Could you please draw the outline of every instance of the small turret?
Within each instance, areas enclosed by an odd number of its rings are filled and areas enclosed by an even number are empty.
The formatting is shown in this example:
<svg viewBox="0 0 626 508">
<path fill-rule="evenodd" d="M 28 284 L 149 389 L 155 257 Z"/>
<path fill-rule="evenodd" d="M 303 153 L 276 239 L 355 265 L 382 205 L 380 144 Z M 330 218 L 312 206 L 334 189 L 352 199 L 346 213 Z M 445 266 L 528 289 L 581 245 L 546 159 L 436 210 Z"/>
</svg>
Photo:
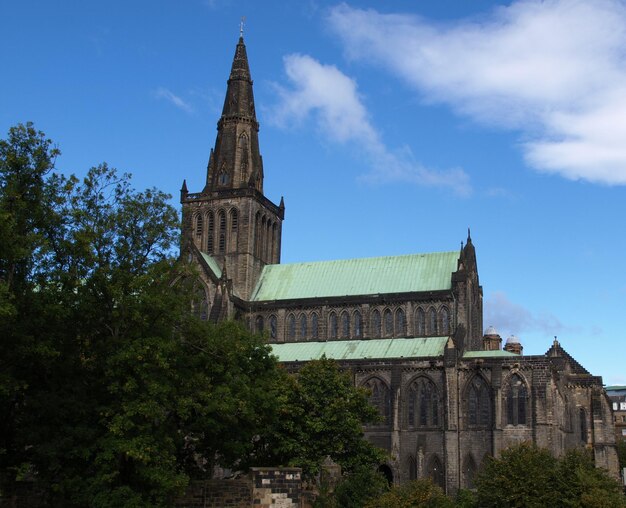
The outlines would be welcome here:
<svg viewBox="0 0 626 508">
<path fill-rule="evenodd" d="M 502 341 L 501 337 L 497 331 L 494 326 L 489 326 L 485 331 L 483 337 L 483 350 L 489 351 L 496 350 L 500 350 Z"/>
<path fill-rule="evenodd" d="M 507 338 L 504 348 L 504 350 L 513 353 L 520 355 L 522 354 L 523 348 L 519 340 L 515 335 L 512 335 Z"/>
</svg>

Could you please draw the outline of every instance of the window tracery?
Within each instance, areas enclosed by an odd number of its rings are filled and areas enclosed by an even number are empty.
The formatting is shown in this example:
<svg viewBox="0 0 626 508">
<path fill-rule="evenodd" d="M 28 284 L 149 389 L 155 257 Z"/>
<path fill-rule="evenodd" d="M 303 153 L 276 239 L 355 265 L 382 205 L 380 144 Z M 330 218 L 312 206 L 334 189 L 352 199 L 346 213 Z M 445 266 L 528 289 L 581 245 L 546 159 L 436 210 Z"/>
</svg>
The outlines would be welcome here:
<svg viewBox="0 0 626 508">
<path fill-rule="evenodd" d="M 476 375 L 471 381 L 467 389 L 467 409 L 468 424 L 472 426 L 488 427 L 491 422 L 491 400 L 490 391 L 486 383 L 481 376 Z"/>
<path fill-rule="evenodd" d="M 390 389 L 383 380 L 377 377 L 372 377 L 362 385 L 370 390 L 370 395 L 369 400 L 371 405 L 377 408 L 378 412 L 383 417 L 382 425 L 389 425 L 390 421 L 391 407 Z"/>
<path fill-rule="evenodd" d="M 506 391 L 506 404 L 507 424 L 512 425 L 525 425 L 527 422 L 527 414 L 528 392 L 526 385 L 521 377 L 517 374 L 513 374 L 510 379 Z"/>
<path fill-rule="evenodd" d="M 408 422 L 410 427 L 435 427 L 440 425 L 440 414 L 439 393 L 435 384 L 429 379 L 425 377 L 420 377 L 411 383 L 409 388 L 408 407 Z"/>
</svg>

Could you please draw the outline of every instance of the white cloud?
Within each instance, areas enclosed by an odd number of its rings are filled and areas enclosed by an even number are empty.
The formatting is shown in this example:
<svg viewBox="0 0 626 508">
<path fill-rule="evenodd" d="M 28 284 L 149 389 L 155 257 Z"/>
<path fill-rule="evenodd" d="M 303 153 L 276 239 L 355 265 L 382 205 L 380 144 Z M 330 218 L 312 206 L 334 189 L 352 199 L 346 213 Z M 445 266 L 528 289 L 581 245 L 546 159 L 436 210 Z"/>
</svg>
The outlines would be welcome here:
<svg viewBox="0 0 626 508">
<path fill-rule="evenodd" d="M 485 312 L 484 321 L 485 328 L 489 326 L 494 326 L 499 332 L 503 338 L 509 334 L 521 335 L 526 332 L 541 332 L 549 336 L 554 336 L 566 331 L 573 331 L 573 328 L 565 325 L 555 316 L 549 313 L 535 314 L 523 306 L 510 301 L 505 293 L 497 291 L 484 301 L 484 307 Z"/>
<path fill-rule="evenodd" d="M 626 184 L 626 19 L 626 5 L 620 0 L 596 0 L 592 2 L 569 0 L 527 0 L 496 8 L 485 16 L 447 24 L 437 24 L 416 16 L 396 14 L 382 14 L 374 10 L 361 10 L 342 4 L 331 9 L 328 18 L 329 25 L 343 42 L 348 56 L 384 67 L 408 82 L 425 100 L 446 103 L 459 112 L 481 122 L 520 131 L 526 161 L 537 170 L 559 174 L 570 179 L 582 179 L 611 185 Z"/>
<path fill-rule="evenodd" d="M 180 97 L 176 95 L 168 89 L 163 87 L 159 87 L 154 93 L 155 98 L 164 99 L 168 101 L 174 105 L 178 108 L 188 113 L 192 113 L 193 109 L 190 104 L 189 104 Z"/>
<path fill-rule="evenodd" d="M 370 121 L 368 113 L 359 96 L 356 82 L 334 66 L 322 64 L 308 55 L 291 54 L 284 58 L 285 70 L 292 87 L 288 88 L 276 85 L 280 101 L 275 110 L 273 121 L 282 126 L 292 121 L 301 122 L 313 115 L 316 120 L 319 131 L 331 139 L 342 143 L 349 142 L 355 143 L 367 157 L 372 170 L 364 178 L 371 181 L 399 181 L 416 183 L 421 185 L 450 188 L 461 195 L 470 193 L 469 177 L 460 169 L 437 171 L 426 168 L 415 161 L 409 149 L 405 147 L 395 151 L 390 150 L 383 142 L 379 134 Z"/>
</svg>

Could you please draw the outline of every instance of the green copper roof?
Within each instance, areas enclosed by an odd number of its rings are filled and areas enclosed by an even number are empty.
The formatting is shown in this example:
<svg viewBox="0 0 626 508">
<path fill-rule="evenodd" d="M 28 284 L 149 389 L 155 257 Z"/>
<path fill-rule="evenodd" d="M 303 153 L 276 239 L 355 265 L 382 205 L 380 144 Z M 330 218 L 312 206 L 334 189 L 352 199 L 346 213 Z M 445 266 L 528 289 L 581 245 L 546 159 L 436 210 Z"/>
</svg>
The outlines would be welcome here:
<svg viewBox="0 0 626 508">
<path fill-rule="evenodd" d="M 500 350 L 488 350 L 486 351 L 469 351 L 464 353 L 462 358 L 465 359 L 473 358 L 496 357 L 519 357 L 520 355 L 508 351 Z"/>
<path fill-rule="evenodd" d="M 216 261 L 213 257 L 208 254 L 201 252 L 201 254 L 203 258 L 215 275 L 218 279 L 221 278 L 222 273 L 220 268 Z"/>
<path fill-rule="evenodd" d="M 322 297 L 335 297 L 443 290 L 451 289 L 451 275 L 457 268 L 458 252 L 443 252 L 436 253 L 317 262 L 271 265 L 265 266 L 252 296 L 253 301 L 289 300 Z"/>
<path fill-rule="evenodd" d="M 428 338 L 407 338 L 339 341 L 317 342 L 306 342 L 271 344 L 273 354 L 277 356 L 280 362 L 307 361 L 320 358 L 324 355 L 328 358 L 339 360 L 410 358 L 437 357 L 442 356 L 448 337 L 430 337 Z"/>
</svg>

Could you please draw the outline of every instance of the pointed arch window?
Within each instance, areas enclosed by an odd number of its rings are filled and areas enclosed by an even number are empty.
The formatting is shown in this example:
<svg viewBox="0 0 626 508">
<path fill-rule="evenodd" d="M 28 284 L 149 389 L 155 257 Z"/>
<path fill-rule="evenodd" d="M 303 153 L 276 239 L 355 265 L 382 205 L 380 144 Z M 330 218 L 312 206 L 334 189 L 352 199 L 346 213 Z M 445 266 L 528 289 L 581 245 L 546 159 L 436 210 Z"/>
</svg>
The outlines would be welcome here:
<svg viewBox="0 0 626 508">
<path fill-rule="evenodd" d="M 381 323 L 381 318 L 379 310 L 373 310 L 371 317 L 371 328 L 370 337 L 375 338 L 379 338 L 382 336 Z"/>
<path fill-rule="evenodd" d="M 441 462 L 437 455 L 434 455 L 429 462 L 427 470 L 427 475 L 432 479 L 435 484 L 439 486 L 443 489 L 445 489 L 443 467 Z"/>
<path fill-rule="evenodd" d="M 206 290 L 201 282 L 197 282 L 194 287 L 194 291 L 192 301 L 192 313 L 197 317 L 202 320 L 208 320 L 208 301 L 207 294 Z"/>
<path fill-rule="evenodd" d="M 338 335 L 338 325 L 337 316 L 335 312 L 334 311 L 330 313 L 329 318 L 329 322 L 328 337 L 331 339 L 336 339 Z"/>
<path fill-rule="evenodd" d="M 273 223 L 272 227 L 271 246 L 270 257 L 269 262 L 277 262 L 273 260 L 275 260 L 278 258 L 277 253 L 277 224 Z"/>
<path fill-rule="evenodd" d="M 223 164 L 221 168 L 220 172 L 218 176 L 218 185 L 223 186 L 228 185 L 230 181 L 230 177 L 226 168 L 226 164 Z"/>
<path fill-rule="evenodd" d="M 269 260 L 271 254 L 272 242 L 271 243 L 272 222 L 268 219 L 266 228 L 266 247 L 265 256 L 266 260 Z"/>
<path fill-rule="evenodd" d="M 308 326 L 307 317 L 304 313 L 300 315 L 299 323 L 299 327 L 300 339 L 305 340 L 307 340 L 306 339 L 308 335 Z"/>
<path fill-rule="evenodd" d="M 220 210 L 218 213 L 219 235 L 218 236 L 218 251 L 221 255 L 225 252 L 226 236 L 226 217 L 224 211 Z"/>
<path fill-rule="evenodd" d="M 475 489 L 475 480 L 477 469 L 476 463 L 473 458 L 471 454 L 468 454 L 464 460 L 463 469 L 463 475 L 464 485 L 466 489 Z"/>
<path fill-rule="evenodd" d="M 275 315 L 271 315 L 269 319 L 270 331 L 270 337 L 272 340 L 276 340 L 277 336 L 277 319 Z"/>
<path fill-rule="evenodd" d="M 420 377 L 411 384 L 409 389 L 408 422 L 410 427 L 436 427 L 440 425 L 440 414 L 439 393 L 435 384 L 429 379 L 425 377 Z"/>
<path fill-rule="evenodd" d="M 203 229 L 203 218 L 201 214 L 197 214 L 199 215 L 196 215 L 196 225 L 195 229 L 196 237 L 201 240 Z"/>
<path fill-rule="evenodd" d="M 242 181 L 245 181 L 247 175 L 249 154 L 248 149 L 248 139 L 246 133 L 242 133 L 239 138 L 240 159 L 241 177 Z"/>
<path fill-rule="evenodd" d="M 425 331 L 425 314 L 423 310 L 424 309 L 418 308 L 417 312 L 416 313 L 416 335 L 419 336 L 423 336 L 426 334 Z"/>
<path fill-rule="evenodd" d="M 260 257 L 261 249 L 261 239 L 260 214 L 258 211 L 255 217 L 255 242 L 254 251 L 257 257 Z"/>
<path fill-rule="evenodd" d="M 528 391 L 526 385 L 521 377 L 517 374 L 513 374 L 510 379 L 506 391 L 506 404 L 507 424 L 512 425 L 526 425 L 527 421 Z"/>
<path fill-rule="evenodd" d="M 238 234 L 239 218 L 237 209 L 233 208 L 230 212 L 231 240 L 230 238 L 231 244 L 231 251 L 237 251 L 238 247 Z"/>
<path fill-rule="evenodd" d="M 370 395 L 369 400 L 370 404 L 376 408 L 383 419 L 378 425 L 382 425 L 386 426 L 390 424 L 391 405 L 390 389 L 383 380 L 377 377 L 372 377 L 363 386 L 370 390 Z"/>
<path fill-rule="evenodd" d="M 207 252 L 212 255 L 214 251 L 214 215 L 212 211 L 209 211 L 207 215 L 208 228 L 207 229 Z"/>
<path fill-rule="evenodd" d="M 470 383 L 467 390 L 467 411 L 468 423 L 470 426 L 485 427 L 490 426 L 491 420 L 491 400 L 489 388 L 484 380 L 479 376 L 475 376 Z"/>
<path fill-rule="evenodd" d="M 354 334 L 356 338 L 362 338 L 363 336 L 363 328 L 362 317 L 361 312 L 357 310 L 354 314 Z"/>
<path fill-rule="evenodd" d="M 438 335 L 437 318 L 437 314 L 435 309 L 431 308 L 429 311 L 429 330 L 428 330 L 430 335 L 434 336 Z"/>
<path fill-rule="evenodd" d="M 384 320 L 385 336 L 388 337 L 392 337 L 393 335 L 393 319 L 392 315 L 391 310 L 387 309 L 385 309 L 384 313 L 384 317 L 383 322 Z"/>
<path fill-rule="evenodd" d="M 442 307 L 440 311 L 441 333 L 443 335 L 449 335 L 450 331 L 450 327 L 449 312 L 446 306 Z"/>
<path fill-rule="evenodd" d="M 583 443 L 587 443 L 588 438 L 587 433 L 587 421 L 585 409 L 580 407 L 579 412 L 579 419 L 580 441 Z"/>
<path fill-rule="evenodd" d="M 395 336 L 402 337 L 406 336 L 406 323 L 405 314 L 402 308 L 397 308 L 395 315 Z"/>
<path fill-rule="evenodd" d="M 409 456 L 408 460 L 408 464 L 409 480 L 416 480 L 417 478 L 417 463 L 415 457 L 411 456 Z"/>
<path fill-rule="evenodd" d="M 296 329 L 296 320 L 294 315 L 290 313 L 287 319 L 287 339 L 290 341 L 295 341 Z"/>
<path fill-rule="evenodd" d="M 264 214 L 261 219 L 260 242 L 260 258 L 265 256 L 267 241 L 267 220 Z"/>
<path fill-rule="evenodd" d="M 259 315 L 256 317 L 255 324 L 255 328 L 257 333 L 262 334 L 264 330 L 264 320 L 263 316 Z"/>
<path fill-rule="evenodd" d="M 347 311 L 343 311 L 341 315 L 341 337 L 344 338 L 349 338 L 350 336 L 350 317 L 348 312 Z"/>
<path fill-rule="evenodd" d="M 317 341 L 319 337 L 318 317 L 317 313 L 313 312 L 311 316 L 311 339 L 315 341 Z"/>
</svg>

